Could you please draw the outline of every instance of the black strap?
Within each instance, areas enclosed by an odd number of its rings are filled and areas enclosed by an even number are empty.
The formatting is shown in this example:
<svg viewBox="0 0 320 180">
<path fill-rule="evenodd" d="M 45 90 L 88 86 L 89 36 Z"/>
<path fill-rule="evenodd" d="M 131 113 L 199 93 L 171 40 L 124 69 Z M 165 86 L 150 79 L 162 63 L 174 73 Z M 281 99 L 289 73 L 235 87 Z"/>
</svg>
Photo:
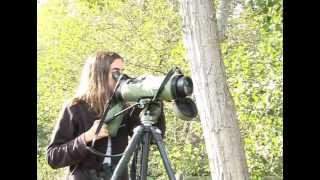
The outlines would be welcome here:
<svg viewBox="0 0 320 180">
<path fill-rule="evenodd" d="M 169 71 L 164 79 L 161 84 L 157 92 L 153 98 L 152 101 L 156 101 L 163 90 L 163 89 L 171 77 L 174 73 L 176 71 L 177 67 L 175 68 L 174 68 Z"/>
<path fill-rule="evenodd" d="M 115 95 L 115 93 L 119 86 L 121 79 L 122 81 L 123 76 L 124 75 L 120 74 L 119 78 L 116 84 L 112 94 L 110 98 L 109 99 L 109 100 L 106 104 L 104 112 L 101 118 L 101 120 L 97 129 L 96 130 L 95 135 L 99 135 L 98 134 L 101 129 L 104 122 L 103 121 L 107 115 L 108 112 L 111 106 L 110 105 L 113 100 L 113 99 Z M 92 148 L 94 145 L 94 144 L 95 138 L 92 144 Z"/>
</svg>

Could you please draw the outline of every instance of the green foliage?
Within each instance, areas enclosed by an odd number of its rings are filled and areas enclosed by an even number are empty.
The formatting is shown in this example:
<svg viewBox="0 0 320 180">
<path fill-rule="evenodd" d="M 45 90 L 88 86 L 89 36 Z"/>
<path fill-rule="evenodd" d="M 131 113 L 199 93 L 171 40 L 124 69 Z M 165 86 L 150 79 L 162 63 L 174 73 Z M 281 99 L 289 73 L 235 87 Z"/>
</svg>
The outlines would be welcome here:
<svg viewBox="0 0 320 180">
<path fill-rule="evenodd" d="M 245 8 L 240 18 L 231 19 L 229 31 L 227 35 L 228 39 L 222 43 L 222 53 L 226 68 L 229 86 L 234 99 L 238 115 L 240 121 L 241 131 L 244 138 L 246 155 L 250 173 L 252 179 L 259 179 L 264 176 L 271 175 L 282 177 L 282 93 L 282 12 L 280 8 L 280 3 L 267 4 L 268 7 L 262 6 L 262 1 L 257 1 L 259 9 Z M 270 21 L 266 21 L 266 18 L 271 16 Z"/>
<path fill-rule="evenodd" d="M 193 176 L 206 176 L 210 174 L 206 150 L 203 141 L 201 125 L 199 121 L 195 121 L 191 122 L 183 121 L 174 116 L 172 109 L 171 104 L 165 104 L 165 112 L 167 123 L 166 122 L 167 129 L 165 139 L 164 139 L 170 161 L 172 166 L 175 170 L 183 172 L 184 175 Z M 160 155 L 157 150 L 156 146 L 152 146 L 152 151 L 150 155 L 150 159 L 149 166 L 153 168 L 150 169 L 150 176 L 154 176 L 157 179 L 167 179 Z M 159 163 L 161 164 L 159 167 Z"/>
<path fill-rule="evenodd" d="M 115 51 L 122 55 L 125 60 L 127 73 L 133 76 L 144 74 L 163 74 L 168 72 L 168 70 L 175 66 L 181 67 L 186 73 L 190 75 L 190 71 L 184 58 L 185 51 L 182 41 L 182 36 L 178 19 L 179 17 L 176 11 L 164 1 L 144 1 L 143 5 L 139 4 L 134 1 L 70 1 L 50 0 L 38 9 L 38 112 L 37 116 L 38 120 L 38 173 L 40 178 L 47 179 L 53 179 L 62 174 L 62 171 L 56 171 L 51 169 L 46 162 L 45 155 L 46 148 L 49 143 L 51 133 L 53 129 L 60 110 L 64 101 L 72 97 L 79 80 L 80 72 L 83 64 L 86 57 L 98 50 L 106 50 Z M 175 133 L 175 127 L 168 124 L 168 136 L 172 133 Z M 173 120 L 172 110 L 167 117 L 168 123 Z M 160 156 L 151 161 L 161 163 Z M 158 166 L 151 166 L 151 171 L 155 171 Z M 167 144 L 172 144 L 168 140 Z M 175 136 L 176 140 L 180 137 Z M 168 151 L 172 151 L 169 147 Z"/>
<path fill-rule="evenodd" d="M 150 0 L 139 1 L 135 0 L 112 1 L 96 0 L 76 0 L 72 1 L 60 0 L 50 0 L 38 8 L 38 90 L 37 122 L 38 150 L 38 179 L 57 179 L 62 176 L 64 170 L 54 170 L 49 167 L 45 158 L 45 151 L 50 139 L 51 134 L 64 101 L 72 97 L 77 87 L 82 66 L 86 57 L 98 50 L 105 50 L 116 51 L 124 57 L 126 65 L 126 73 L 132 76 L 144 74 L 163 74 L 176 65 L 180 67 L 190 76 L 190 70 L 185 58 L 186 52 L 183 43 L 180 19 L 177 3 L 168 4 L 167 0 L 154 1 Z M 227 34 L 227 39 L 221 44 L 222 52 L 231 93 L 234 99 L 241 127 L 241 132 L 244 138 L 247 160 L 252 179 L 258 179 L 267 175 L 274 175 L 282 177 L 282 8 L 282 2 L 274 0 L 267 3 L 260 1 L 254 1 L 250 4 L 243 3 L 245 7 L 240 17 L 230 19 Z M 170 161 L 174 169 L 190 176 L 209 176 L 209 171 L 207 155 L 203 138 L 200 121 L 190 122 L 181 121 L 174 116 L 170 103 L 166 103 L 165 108 L 167 127 L 165 142 Z M 155 146 L 151 146 L 149 175 L 157 179 L 167 179 L 160 155 Z"/>
</svg>

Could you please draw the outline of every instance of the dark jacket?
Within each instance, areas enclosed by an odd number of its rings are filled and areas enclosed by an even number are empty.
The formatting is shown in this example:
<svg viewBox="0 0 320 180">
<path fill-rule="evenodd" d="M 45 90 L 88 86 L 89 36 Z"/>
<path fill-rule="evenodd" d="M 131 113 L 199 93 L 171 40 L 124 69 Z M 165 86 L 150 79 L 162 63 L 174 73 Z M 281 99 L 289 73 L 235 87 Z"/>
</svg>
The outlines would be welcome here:
<svg viewBox="0 0 320 180">
<path fill-rule="evenodd" d="M 69 176 L 69 180 L 88 180 L 87 176 L 84 173 L 85 170 L 94 169 L 98 171 L 102 170 L 102 164 L 104 157 L 97 156 L 86 149 L 86 146 L 92 144 L 85 144 L 83 133 L 92 127 L 94 120 L 99 119 L 94 112 L 88 110 L 88 105 L 84 102 L 80 102 L 70 105 L 65 106 L 65 107 L 61 113 L 59 121 L 55 128 L 51 141 L 47 149 L 47 159 L 50 166 L 55 169 L 69 166 L 69 172 L 73 172 Z M 118 154 L 123 152 L 128 144 L 128 136 L 133 135 L 133 128 L 140 124 L 139 115 L 140 109 L 136 108 L 136 109 L 126 114 L 118 131 L 117 136 L 112 138 L 112 154 Z M 103 138 L 95 141 L 95 149 L 105 154 L 108 142 L 108 138 Z M 165 125 L 165 120 L 163 112 L 157 124 L 154 124 L 159 127 L 163 133 L 164 137 Z M 128 180 L 128 172 L 125 172 L 120 180 Z M 120 158 L 112 158 L 112 164 L 116 165 L 120 159 Z"/>
</svg>

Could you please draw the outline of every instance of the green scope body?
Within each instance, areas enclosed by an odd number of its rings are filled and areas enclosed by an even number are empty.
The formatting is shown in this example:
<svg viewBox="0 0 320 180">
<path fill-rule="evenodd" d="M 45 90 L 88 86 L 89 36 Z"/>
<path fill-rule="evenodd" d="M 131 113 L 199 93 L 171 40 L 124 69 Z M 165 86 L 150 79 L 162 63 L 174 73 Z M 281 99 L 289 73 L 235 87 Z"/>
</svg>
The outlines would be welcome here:
<svg viewBox="0 0 320 180">
<path fill-rule="evenodd" d="M 166 76 L 152 76 L 141 76 L 134 78 L 129 78 L 121 81 L 118 88 L 116 92 L 116 97 L 119 99 L 130 102 L 135 102 L 141 99 L 146 98 L 150 98 L 154 97 L 159 89 L 161 84 Z M 158 97 L 159 100 L 171 101 L 176 99 L 183 98 L 192 94 L 193 90 L 193 83 L 191 78 L 183 75 L 184 74 L 175 73 L 167 82 Z"/>
</svg>

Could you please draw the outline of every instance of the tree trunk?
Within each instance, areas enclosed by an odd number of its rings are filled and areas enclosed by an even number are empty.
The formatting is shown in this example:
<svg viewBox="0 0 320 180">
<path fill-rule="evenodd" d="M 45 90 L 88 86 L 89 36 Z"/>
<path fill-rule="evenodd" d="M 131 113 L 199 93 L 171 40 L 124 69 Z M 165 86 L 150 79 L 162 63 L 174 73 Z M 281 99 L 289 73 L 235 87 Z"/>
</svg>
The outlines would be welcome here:
<svg viewBox="0 0 320 180">
<path fill-rule="evenodd" d="M 223 62 L 221 58 L 218 36 L 216 18 L 212 0 L 181 0 L 181 5 L 180 9 L 182 17 L 185 45 L 187 49 L 189 62 L 191 66 L 192 76 L 194 84 L 194 92 L 204 134 L 206 147 L 208 154 L 209 164 L 212 178 L 216 180 L 247 180 L 249 178 L 243 144 L 241 138 L 240 131 L 233 101 L 228 89 Z"/>
<path fill-rule="evenodd" d="M 227 27 L 227 22 L 229 14 L 230 16 L 231 8 L 231 4 L 232 0 L 220 0 L 219 3 L 219 5 L 217 11 L 217 18 L 218 36 L 221 41 L 224 38 Z"/>
</svg>

